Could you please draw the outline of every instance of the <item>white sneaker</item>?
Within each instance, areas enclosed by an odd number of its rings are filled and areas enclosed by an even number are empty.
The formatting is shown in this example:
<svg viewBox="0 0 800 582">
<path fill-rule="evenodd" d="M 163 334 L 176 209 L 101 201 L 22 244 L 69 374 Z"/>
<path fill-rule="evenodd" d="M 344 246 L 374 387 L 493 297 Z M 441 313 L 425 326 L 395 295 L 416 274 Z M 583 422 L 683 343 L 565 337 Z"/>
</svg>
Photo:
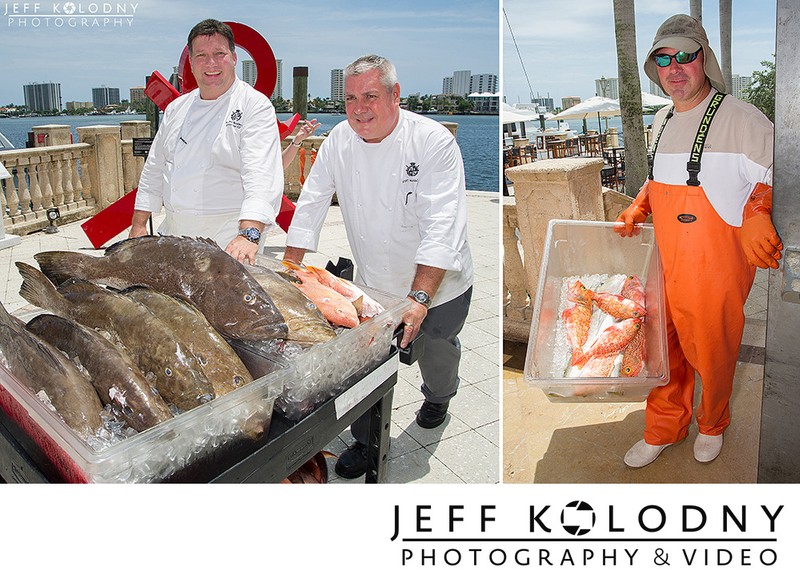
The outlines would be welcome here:
<svg viewBox="0 0 800 582">
<path fill-rule="evenodd" d="M 699 433 L 694 443 L 693 451 L 695 459 L 699 462 L 705 463 L 713 461 L 720 453 L 723 443 L 723 434 L 712 436 Z"/>
<path fill-rule="evenodd" d="M 624 458 L 625 464 L 633 468 L 641 468 L 653 462 L 658 457 L 661 452 L 671 444 L 657 445 L 651 445 L 647 443 L 642 439 L 632 446 L 626 454 Z"/>
</svg>

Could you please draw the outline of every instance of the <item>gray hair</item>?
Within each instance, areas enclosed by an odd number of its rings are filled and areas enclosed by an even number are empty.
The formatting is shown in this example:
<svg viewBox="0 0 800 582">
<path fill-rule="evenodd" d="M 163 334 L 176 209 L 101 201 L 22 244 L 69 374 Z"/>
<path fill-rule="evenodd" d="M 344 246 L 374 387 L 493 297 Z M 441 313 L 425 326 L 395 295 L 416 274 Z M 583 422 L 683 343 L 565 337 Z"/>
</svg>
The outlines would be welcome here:
<svg viewBox="0 0 800 582">
<path fill-rule="evenodd" d="M 344 78 L 346 79 L 351 76 L 355 76 L 366 73 L 373 70 L 380 70 L 380 82 L 390 91 L 398 82 L 396 70 L 393 64 L 386 58 L 375 55 L 367 55 L 357 59 L 347 66 L 344 71 Z"/>
</svg>

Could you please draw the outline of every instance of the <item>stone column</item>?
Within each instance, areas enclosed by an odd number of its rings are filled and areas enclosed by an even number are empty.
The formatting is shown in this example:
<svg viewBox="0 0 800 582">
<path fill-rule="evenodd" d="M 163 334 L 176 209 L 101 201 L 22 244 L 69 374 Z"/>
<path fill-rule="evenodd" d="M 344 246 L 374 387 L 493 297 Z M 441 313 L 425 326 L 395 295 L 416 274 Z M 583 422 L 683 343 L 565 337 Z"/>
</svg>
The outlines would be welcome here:
<svg viewBox="0 0 800 582">
<path fill-rule="evenodd" d="M 34 147 L 55 146 L 69 145 L 71 142 L 71 127 L 68 125 L 50 125 L 46 125 L 31 127 L 34 134 Z M 39 135 L 44 135 L 44 141 L 41 143 L 37 137 Z"/>
<path fill-rule="evenodd" d="M 519 229 L 522 243 L 526 277 L 526 288 L 536 291 L 548 224 L 551 219 L 566 219 L 604 221 L 605 217 L 600 174 L 603 164 L 600 158 L 564 158 L 551 160 L 543 160 L 507 169 L 506 174 L 513 183 Z"/>
<path fill-rule="evenodd" d="M 89 174 L 97 211 L 101 210 L 117 200 L 123 195 L 123 178 L 121 140 L 120 130 L 119 126 L 107 126 L 99 125 L 76 128 L 80 141 L 93 146 L 88 156 L 89 164 Z"/>
<path fill-rule="evenodd" d="M 452 122 L 439 122 L 444 126 L 452 133 L 453 137 L 456 137 L 458 125 L 458 123 Z"/>
<path fill-rule="evenodd" d="M 150 137 L 150 122 L 139 120 L 132 120 L 130 121 L 124 121 L 120 122 L 121 140 L 128 140 L 137 137 Z"/>
</svg>

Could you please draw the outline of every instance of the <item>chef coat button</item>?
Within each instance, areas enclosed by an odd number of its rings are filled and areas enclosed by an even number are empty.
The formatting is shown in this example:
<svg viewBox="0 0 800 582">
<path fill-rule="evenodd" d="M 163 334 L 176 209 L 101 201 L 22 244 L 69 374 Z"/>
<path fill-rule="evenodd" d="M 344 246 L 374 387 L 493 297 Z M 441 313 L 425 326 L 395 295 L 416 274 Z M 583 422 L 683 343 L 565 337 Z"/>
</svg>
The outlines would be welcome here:
<svg viewBox="0 0 800 582">
<path fill-rule="evenodd" d="M 390 206 L 388 209 L 389 212 L 392 212 L 393 210 L 392 206 L 391 208 Z"/>
<path fill-rule="evenodd" d="M 365 235 L 361 235 L 360 238 L 362 240 L 364 240 L 365 237 L 363 236 Z"/>
<path fill-rule="evenodd" d="M 384 266 L 383 269 L 386 273 L 389 269 L 388 266 Z"/>
</svg>

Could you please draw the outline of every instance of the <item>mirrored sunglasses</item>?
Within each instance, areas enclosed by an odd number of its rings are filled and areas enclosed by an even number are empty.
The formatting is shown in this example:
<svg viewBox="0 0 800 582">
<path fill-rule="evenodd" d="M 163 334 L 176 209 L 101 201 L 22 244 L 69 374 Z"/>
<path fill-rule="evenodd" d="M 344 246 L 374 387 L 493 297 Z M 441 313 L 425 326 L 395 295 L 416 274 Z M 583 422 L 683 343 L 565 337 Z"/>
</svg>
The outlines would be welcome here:
<svg viewBox="0 0 800 582">
<path fill-rule="evenodd" d="M 655 62 L 658 67 L 668 67 L 670 64 L 672 59 L 674 59 L 676 63 L 683 65 L 693 62 L 697 57 L 702 48 L 701 48 L 693 53 L 688 53 L 681 51 L 674 55 L 662 54 L 657 54 L 653 57 Z"/>
</svg>

